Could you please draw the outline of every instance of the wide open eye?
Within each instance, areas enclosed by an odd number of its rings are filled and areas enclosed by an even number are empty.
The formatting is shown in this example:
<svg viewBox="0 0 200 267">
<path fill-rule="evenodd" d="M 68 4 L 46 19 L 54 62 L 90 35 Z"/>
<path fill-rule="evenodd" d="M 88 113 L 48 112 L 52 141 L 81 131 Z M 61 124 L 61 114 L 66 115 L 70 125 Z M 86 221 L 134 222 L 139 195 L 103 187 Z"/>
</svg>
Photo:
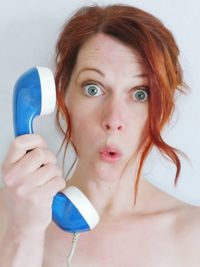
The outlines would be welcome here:
<svg viewBox="0 0 200 267">
<path fill-rule="evenodd" d="M 135 90 L 134 93 L 134 97 L 136 101 L 140 102 L 144 102 L 148 99 L 149 95 L 149 94 L 146 88 L 143 89 L 141 86 L 141 89 Z"/>
<path fill-rule="evenodd" d="M 84 86 L 83 89 L 84 93 L 88 96 L 93 96 L 91 97 L 102 95 L 103 93 L 103 92 L 100 86 L 96 84 L 88 84 Z"/>
</svg>

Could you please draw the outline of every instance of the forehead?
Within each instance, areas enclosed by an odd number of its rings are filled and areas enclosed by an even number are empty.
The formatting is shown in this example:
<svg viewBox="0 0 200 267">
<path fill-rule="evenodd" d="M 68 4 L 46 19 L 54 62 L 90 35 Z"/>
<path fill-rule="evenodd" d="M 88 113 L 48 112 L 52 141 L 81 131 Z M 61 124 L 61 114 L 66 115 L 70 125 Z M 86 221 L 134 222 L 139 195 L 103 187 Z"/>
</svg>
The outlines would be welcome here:
<svg viewBox="0 0 200 267">
<path fill-rule="evenodd" d="M 105 69 L 110 67 L 115 69 L 123 68 L 123 71 L 137 72 L 141 73 L 141 72 L 145 71 L 144 63 L 142 58 L 136 50 L 132 49 L 113 37 L 102 33 L 98 33 L 87 40 L 81 48 L 78 54 L 76 66 L 79 69 L 86 66 L 91 67 L 103 67 Z"/>
</svg>

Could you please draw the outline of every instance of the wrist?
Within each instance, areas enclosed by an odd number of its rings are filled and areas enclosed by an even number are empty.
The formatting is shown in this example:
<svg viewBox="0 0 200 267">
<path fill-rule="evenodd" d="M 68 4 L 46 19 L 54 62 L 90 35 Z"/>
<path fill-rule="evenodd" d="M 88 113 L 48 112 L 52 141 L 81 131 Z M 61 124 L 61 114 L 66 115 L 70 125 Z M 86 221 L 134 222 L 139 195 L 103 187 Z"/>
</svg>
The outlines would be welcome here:
<svg viewBox="0 0 200 267">
<path fill-rule="evenodd" d="M 10 236 L 11 237 L 15 240 L 19 241 L 28 240 L 34 241 L 34 240 L 38 242 L 39 241 L 44 241 L 45 231 L 45 229 L 38 227 L 25 226 L 23 227 L 17 227 L 14 225 L 13 225 L 7 229 L 7 233 L 6 236 Z"/>
<path fill-rule="evenodd" d="M 15 267 L 24 266 L 34 267 L 36 266 L 41 267 L 43 258 L 44 246 L 44 237 L 45 231 L 36 231 L 34 228 L 32 231 L 25 229 L 12 229 L 7 230 L 3 239 L 0 246 L 0 255 L 2 266 L 11 266 Z"/>
</svg>

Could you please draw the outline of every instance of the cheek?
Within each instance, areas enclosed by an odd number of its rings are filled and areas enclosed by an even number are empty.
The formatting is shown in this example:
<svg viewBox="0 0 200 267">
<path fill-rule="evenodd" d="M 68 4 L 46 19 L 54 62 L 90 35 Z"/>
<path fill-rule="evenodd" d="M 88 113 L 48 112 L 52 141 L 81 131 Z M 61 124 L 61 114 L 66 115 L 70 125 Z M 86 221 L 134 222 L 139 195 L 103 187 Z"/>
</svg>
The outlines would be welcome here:
<svg viewBox="0 0 200 267">
<path fill-rule="evenodd" d="M 129 119 L 129 123 L 131 130 L 132 133 L 137 132 L 138 134 L 142 132 L 145 127 L 148 119 L 148 108 L 149 107 L 145 106 L 140 105 L 142 106 L 137 106 L 133 112 L 132 113 L 131 119 Z"/>
<path fill-rule="evenodd" d="M 146 103 L 141 111 L 140 122 L 140 124 L 142 129 L 144 128 L 147 123 L 149 116 L 149 107 L 148 102 L 147 105 Z"/>
<path fill-rule="evenodd" d="M 147 129 L 148 113 L 147 109 L 143 107 L 142 109 L 140 108 L 132 114 L 132 119 L 129 119 L 128 124 L 128 129 L 129 127 L 127 139 L 126 137 L 125 139 L 127 144 L 129 143 L 130 145 L 130 149 L 136 149 L 138 146 L 143 140 L 143 136 Z"/>
<path fill-rule="evenodd" d="M 72 115 L 74 116 L 70 116 L 71 119 L 72 135 L 71 139 L 78 150 L 78 148 L 87 145 L 87 146 L 94 141 L 97 135 L 97 128 L 95 124 L 93 119 L 90 114 L 80 114 L 80 112 L 78 110 L 77 112 Z"/>
</svg>

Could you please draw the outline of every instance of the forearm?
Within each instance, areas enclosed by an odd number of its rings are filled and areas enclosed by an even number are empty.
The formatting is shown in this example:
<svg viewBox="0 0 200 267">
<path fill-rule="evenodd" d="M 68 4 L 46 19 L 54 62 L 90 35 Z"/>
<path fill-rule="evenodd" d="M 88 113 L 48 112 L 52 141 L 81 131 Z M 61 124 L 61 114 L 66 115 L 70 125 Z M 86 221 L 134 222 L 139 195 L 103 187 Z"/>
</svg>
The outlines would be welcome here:
<svg viewBox="0 0 200 267">
<path fill-rule="evenodd" d="M 15 234 L 11 231 L 5 235 L 3 240 L 0 246 L 0 267 L 42 267 L 43 254 L 44 248 L 44 234 L 38 233 L 20 233 L 20 234 L 15 232 Z"/>
</svg>

